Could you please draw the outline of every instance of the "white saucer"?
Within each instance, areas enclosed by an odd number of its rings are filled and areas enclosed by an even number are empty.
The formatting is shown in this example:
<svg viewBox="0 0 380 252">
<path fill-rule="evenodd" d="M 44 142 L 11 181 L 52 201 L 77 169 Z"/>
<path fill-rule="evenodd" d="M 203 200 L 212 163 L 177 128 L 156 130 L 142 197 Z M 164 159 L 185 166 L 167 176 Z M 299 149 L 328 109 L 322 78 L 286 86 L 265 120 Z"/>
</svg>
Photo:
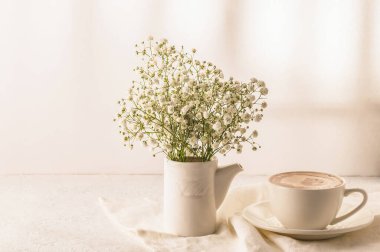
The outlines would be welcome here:
<svg viewBox="0 0 380 252">
<path fill-rule="evenodd" d="M 273 214 L 270 207 L 269 201 L 265 201 L 250 205 L 243 210 L 242 215 L 246 220 L 258 228 L 289 236 L 296 239 L 305 240 L 318 240 L 327 239 L 339 236 L 349 232 L 355 231 L 366 227 L 372 223 L 374 219 L 374 215 L 367 209 L 362 209 L 352 216 L 341 222 L 334 225 L 330 225 L 322 230 L 312 230 L 290 229 L 283 227 Z M 351 205 L 343 203 L 338 215 L 338 216 L 355 207 Z"/>
</svg>

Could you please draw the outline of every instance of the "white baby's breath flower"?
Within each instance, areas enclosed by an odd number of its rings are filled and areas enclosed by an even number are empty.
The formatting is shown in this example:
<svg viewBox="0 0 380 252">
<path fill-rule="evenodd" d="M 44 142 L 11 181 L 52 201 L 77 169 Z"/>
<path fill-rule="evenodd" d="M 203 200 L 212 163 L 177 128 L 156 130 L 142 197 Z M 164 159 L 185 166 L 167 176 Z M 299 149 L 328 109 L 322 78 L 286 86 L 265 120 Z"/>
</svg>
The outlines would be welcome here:
<svg viewBox="0 0 380 252">
<path fill-rule="evenodd" d="M 257 81 L 258 88 L 259 87 L 265 87 L 265 82 L 260 80 L 261 81 Z"/>
<path fill-rule="evenodd" d="M 172 106 L 168 106 L 167 109 L 168 113 L 171 114 L 174 112 L 174 107 Z"/>
<path fill-rule="evenodd" d="M 254 137 L 257 137 L 258 135 L 257 129 L 256 131 L 255 129 L 252 133 L 253 138 Z"/>
<path fill-rule="evenodd" d="M 250 113 L 245 113 L 242 118 L 246 123 L 250 122 L 248 121 L 251 120 L 252 117 Z"/>
<path fill-rule="evenodd" d="M 223 119 L 224 120 L 224 124 L 226 124 L 226 125 L 231 123 L 232 121 L 232 116 L 230 114 L 226 114 Z"/>
<path fill-rule="evenodd" d="M 142 140 L 144 136 L 144 134 L 143 133 L 139 133 L 137 137 L 138 140 Z"/>
<path fill-rule="evenodd" d="M 189 144 L 194 147 L 197 143 L 198 141 L 196 137 L 194 135 L 193 137 L 189 138 Z"/>
<path fill-rule="evenodd" d="M 256 122 L 260 122 L 262 118 L 262 115 L 261 114 L 257 114 L 254 118 L 255 123 Z"/>
<path fill-rule="evenodd" d="M 210 91 L 205 92 L 205 97 L 208 99 L 212 97 L 212 90 L 208 90 Z"/>
<path fill-rule="evenodd" d="M 157 146 L 157 140 L 155 139 L 151 139 L 153 138 L 149 139 L 149 143 L 153 146 L 155 146 L 153 147 Z"/>
<path fill-rule="evenodd" d="M 240 128 L 239 130 L 241 134 L 242 135 L 246 133 L 246 128 Z"/>
<path fill-rule="evenodd" d="M 268 93 L 268 89 L 265 87 L 264 87 L 260 89 L 260 93 L 263 95 L 267 95 Z"/>
<path fill-rule="evenodd" d="M 220 122 L 216 122 L 212 127 L 215 131 L 219 131 L 220 130 L 222 126 Z"/>
<path fill-rule="evenodd" d="M 203 117 L 206 119 L 210 118 L 209 117 L 209 113 L 206 111 L 203 112 Z"/>
<path fill-rule="evenodd" d="M 180 115 L 185 115 L 188 111 L 190 108 L 190 106 L 186 106 L 188 105 L 185 106 L 182 108 L 180 113 L 182 114 Z"/>
</svg>

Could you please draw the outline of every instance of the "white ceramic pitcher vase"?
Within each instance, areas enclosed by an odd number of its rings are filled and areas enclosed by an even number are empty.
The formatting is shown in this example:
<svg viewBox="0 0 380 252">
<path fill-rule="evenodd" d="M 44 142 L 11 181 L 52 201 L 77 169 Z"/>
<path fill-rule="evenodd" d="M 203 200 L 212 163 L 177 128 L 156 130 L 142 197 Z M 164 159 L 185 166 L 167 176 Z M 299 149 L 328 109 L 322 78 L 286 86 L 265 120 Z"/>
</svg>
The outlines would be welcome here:
<svg viewBox="0 0 380 252">
<path fill-rule="evenodd" d="M 216 225 L 216 211 L 223 201 L 232 180 L 236 174 L 243 170 L 240 164 L 234 164 L 218 168 L 218 162 L 215 157 L 212 161 L 202 162 L 178 162 L 165 159 L 164 172 L 164 227 L 166 232 L 181 236 L 199 236 L 211 234 L 215 231 Z"/>
</svg>

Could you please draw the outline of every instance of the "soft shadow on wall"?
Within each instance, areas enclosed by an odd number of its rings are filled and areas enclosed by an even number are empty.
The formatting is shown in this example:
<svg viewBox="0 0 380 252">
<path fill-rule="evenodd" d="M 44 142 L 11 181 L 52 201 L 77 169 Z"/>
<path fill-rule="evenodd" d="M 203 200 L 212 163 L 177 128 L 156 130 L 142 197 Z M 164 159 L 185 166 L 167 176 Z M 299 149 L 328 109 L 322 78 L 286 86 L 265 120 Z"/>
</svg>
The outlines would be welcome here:
<svg viewBox="0 0 380 252">
<path fill-rule="evenodd" d="M 248 174 L 265 174 L 294 169 L 327 171 L 345 175 L 380 175 L 380 72 L 376 71 L 380 66 L 380 3 L 375 1 L 289 1 L 285 2 L 271 1 L 153 1 L 56 1 L 40 0 L 26 3 L 0 2 L 0 54 L 0 113 L 2 117 L 0 125 L 0 173 L 162 173 L 162 158 L 152 158 L 148 150 L 138 147 L 131 153 L 123 147 L 112 118 L 117 110 L 116 100 L 124 96 L 133 78 L 132 68 L 138 63 L 133 45 L 151 34 L 157 37 L 165 37 L 175 44 L 198 49 L 200 58 L 212 61 L 225 71 L 225 75 L 245 80 L 253 76 L 265 80 L 270 88 L 269 107 L 262 122 L 258 126 L 260 136 L 258 140 L 264 147 L 257 153 L 247 149 L 240 155 L 234 154 L 220 158 L 222 163 L 240 161 Z"/>
</svg>

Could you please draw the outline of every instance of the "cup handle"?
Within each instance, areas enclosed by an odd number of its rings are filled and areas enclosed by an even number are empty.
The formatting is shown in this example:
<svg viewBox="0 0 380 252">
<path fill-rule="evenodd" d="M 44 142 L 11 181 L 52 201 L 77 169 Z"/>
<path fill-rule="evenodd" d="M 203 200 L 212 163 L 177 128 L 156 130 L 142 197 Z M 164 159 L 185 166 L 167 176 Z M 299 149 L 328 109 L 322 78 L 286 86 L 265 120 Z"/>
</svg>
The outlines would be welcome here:
<svg viewBox="0 0 380 252">
<path fill-rule="evenodd" d="M 332 225 L 333 225 L 346 219 L 351 216 L 357 212 L 367 203 L 368 197 L 368 196 L 365 190 L 358 188 L 355 188 L 351 189 L 346 189 L 344 193 L 344 197 L 345 197 L 355 192 L 361 193 L 363 197 L 362 201 L 359 205 L 349 212 L 339 217 L 337 217 L 329 224 Z"/>
</svg>

